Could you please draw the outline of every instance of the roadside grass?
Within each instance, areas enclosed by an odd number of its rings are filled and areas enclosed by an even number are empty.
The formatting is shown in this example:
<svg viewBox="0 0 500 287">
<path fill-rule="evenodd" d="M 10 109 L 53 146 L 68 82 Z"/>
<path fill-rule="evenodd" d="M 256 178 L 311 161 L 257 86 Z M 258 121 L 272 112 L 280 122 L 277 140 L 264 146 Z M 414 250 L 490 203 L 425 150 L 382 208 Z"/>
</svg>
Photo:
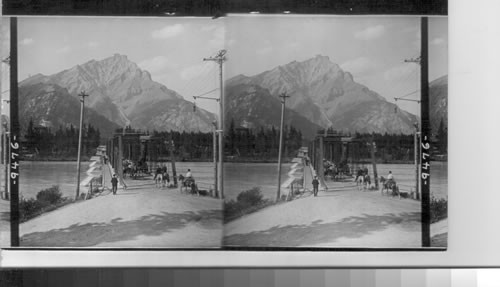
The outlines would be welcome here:
<svg viewBox="0 0 500 287">
<path fill-rule="evenodd" d="M 437 198 L 433 196 L 432 196 L 430 201 L 431 219 L 431 223 L 434 223 L 447 218 L 448 213 L 447 212 L 448 204 L 448 200 L 444 198 Z"/>
<path fill-rule="evenodd" d="M 263 195 L 259 187 L 255 187 L 253 188 L 242 192 L 238 195 L 236 200 L 231 200 L 224 203 L 224 223 L 227 223 L 248 214 L 252 213 L 269 206 L 276 204 L 276 203 L 268 199 L 263 199 Z"/>
<path fill-rule="evenodd" d="M 58 185 L 55 185 L 49 188 L 44 189 L 37 193 L 36 198 L 21 198 L 19 205 L 19 217 L 20 223 L 22 223 L 46 213 L 76 202 L 87 199 L 92 198 L 92 194 L 88 196 L 86 193 L 81 193 L 78 201 L 73 198 L 63 197 Z M 93 194 L 98 191 L 98 188 L 94 188 Z"/>
</svg>

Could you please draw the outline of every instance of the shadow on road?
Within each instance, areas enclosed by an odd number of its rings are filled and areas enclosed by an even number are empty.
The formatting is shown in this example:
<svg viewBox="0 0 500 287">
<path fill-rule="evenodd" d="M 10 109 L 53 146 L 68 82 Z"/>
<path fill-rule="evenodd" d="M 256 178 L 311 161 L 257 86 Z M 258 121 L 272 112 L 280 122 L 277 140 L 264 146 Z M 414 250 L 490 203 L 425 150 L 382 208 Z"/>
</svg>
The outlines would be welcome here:
<svg viewBox="0 0 500 287">
<path fill-rule="evenodd" d="M 168 232 L 175 232 L 176 229 L 181 229 L 190 224 L 198 224 L 207 229 L 220 229 L 222 218 L 222 214 L 221 210 L 206 210 L 198 212 L 170 213 L 165 212 L 143 216 L 135 220 L 127 221 L 122 221 L 122 218 L 116 218 L 107 223 L 97 223 L 75 224 L 63 229 L 55 229 L 44 232 L 36 232 L 25 235 L 21 237 L 21 246 L 70 247 L 84 247 L 93 246 L 101 243 L 131 240 L 140 235 L 149 236 L 159 236 Z"/>
<path fill-rule="evenodd" d="M 258 231 L 242 234 L 237 234 L 225 236 L 223 240 L 225 245 L 232 246 L 261 246 L 292 247 L 314 245 L 325 243 L 333 242 L 339 238 L 358 238 L 386 228 L 390 225 L 395 225 L 399 228 L 405 230 L 413 230 L 420 227 L 421 219 L 421 212 L 409 212 L 395 214 L 391 213 L 380 215 L 367 215 L 347 217 L 340 221 L 335 222 L 323 223 L 323 220 L 317 220 L 308 225 L 298 225 L 276 226 L 266 230 Z"/>
</svg>

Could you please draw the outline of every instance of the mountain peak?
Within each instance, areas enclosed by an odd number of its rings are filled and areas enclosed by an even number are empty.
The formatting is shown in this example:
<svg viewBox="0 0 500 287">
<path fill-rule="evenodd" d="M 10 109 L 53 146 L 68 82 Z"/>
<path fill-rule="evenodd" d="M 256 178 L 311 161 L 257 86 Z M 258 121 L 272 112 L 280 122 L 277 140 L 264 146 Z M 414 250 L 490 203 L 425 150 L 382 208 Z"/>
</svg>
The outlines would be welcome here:
<svg viewBox="0 0 500 287">
<path fill-rule="evenodd" d="M 241 95 L 245 89 L 237 85 L 257 87 L 267 92 L 260 92 L 274 97 L 286 91 L 291 97 L 287 102 L 287 107 L 293 110 L 315 125 L 322 126 L 331 126 L 352 131 L 366 132 L 411 133 L 415 116 L 407 113 L 400 113 L 395 115 L 386 111 L 394 111 L 394 104 L 387 102 L 384 98 L 363 85 L 355 82 L 351 73 L 343 70 L 327 56 L 317 55 L 301 62 L 293 61 L 286 64 L 250 77 L 239 76 L 227 81 L 228 95 L 232 92 Z M 250 107 L 249 110 L 255 111 L 250 101 L 246 106 Z M 254 117 L 256 121 L 264 116 Z M 262 104 L 252 103 L 258 106 Z"/>
<path fill-rule="evenodd" d="M 150 73 L 145 70 L 141 70 L 137 64 L 128 59 L 127 55 L 115 54 L 109 57 L 99 60 L 91 60 L 71 68 L 49 76 L 38 75 L 23 81 L 22 86 L 28 90 L 34 89 L 27 84 L 38 84 L 36 90 L 43 91 L 45 95 L 57 93 L 61 101 L 65 103 L 77 100 L 73 97 L 82 91 L 86 91 L 91 96 L 85 104 L 113 124 L 119 125 L 130 124 L 136 128 L 143 129 L 163 130 L 210 131 L 212 127 L 211 123 L 214 118 L 212 114 L 199 108 L 196 113 L 192 111 L 192 105 L 176 92 L 152 80 Z M 50 113 L 50 110 L 40 110 L 41 114 Z M 58 87 L 66 91 L 58 92 Z M 68 114 L 68 118 L 73 116 Z"/>
<path fill-rule="evenodd" d="M 126 55 L 118 54 L 120 53 L 115 53 L 112 57 L 112 58 L 123 59 L 128 60 L 127 56 Z"/>
<path fill-rule="evenodd" d="M 108 65 L 115 65 L 128 66 L 132 66 L 136 68 L 138 68 L 138 67 L 134 62 L 130 61 L 126 55 L 117 54 L 117 53 L 112 56 L 96 62 L 97 63 Z"/>
<path fill-rule="evenodd" d="M 317 54 L 314 58 L 316 59 L 329 61 L 330 60 L 328 56 L 324 56 L 324 55 Z"/>
</svg>

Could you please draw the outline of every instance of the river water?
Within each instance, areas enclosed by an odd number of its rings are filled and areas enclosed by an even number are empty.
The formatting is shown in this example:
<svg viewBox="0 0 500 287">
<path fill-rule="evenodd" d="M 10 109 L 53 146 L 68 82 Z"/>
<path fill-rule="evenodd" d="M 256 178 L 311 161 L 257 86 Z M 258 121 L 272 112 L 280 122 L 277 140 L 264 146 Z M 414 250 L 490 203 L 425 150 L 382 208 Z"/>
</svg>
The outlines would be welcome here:
<svg viewBox="0 0 500 287">
<path fill-rule="evenodd" d="M 77 168 L 77 162 L 46 162 L 24 161 L 20 165 L 21 176 L 20 179 L 20 195 L 26 198 L 34 198 L 39 191 L 50 187 L 54 185 L 58 185 L 63 196 L 72 197 L 76 194 Z M 205 162 L 176 162 L 176 168 L 177 174 L 185 174 L 187 169 L 191 169 L 193 176 L 199 184 L 199 188 L 208 188 L 214 183 L 214 167 L 213 163 Z M 89 168 L 90 162 L 81 162 L 81 173 L 80 177 L 82 182 L 87 176 L 86 172 Z M 170 176 L 172 174 L 171 165 L 167 164 Z M 85 186 L 83 192 L 87 191 Z"/>
<path fill-rule="evenodd" d="M 277 188 L 277 174 L 278 172 L 276 163 L 225 163 L 225 177 L 224 182 L 225 194 L 226 200 L 236 199 L 237 195 L 241 192 L 259 186 L 265 198 L 274 199 Z M 377 164 L 377 175 L 386 177 L 391 170 L 394 177 L 400 186 L 404 189 L 409 189 L 415 186 L 415 166 L 410 164 Z M 440 198 L 446 198 L 448 194 L 448 175 L 446 162 L 431 162 L 431 195 Z M 283 164 L 282 173 L 282 183 L 288 179 L 287 173 L 290 171 L 291 164 Z M 363 165 L 368 168 L 371 176 L 373 176 L 372 165 Z"/>
<path fill-rule="evenodd" d="M 20 194 L 26 198 L 35 197 L 39 191 L 58 184 L 64 196 L 74 196 L 76 188 L 76 162 L 28 162 L 21 162 Z M 224 163 L 224 188 L 226 200 L 235 199 L 240 192 L 256 187 L 260 187 L 265 198 L 274 199 L 277 185 L 277 163 Z M 177 174 L 185 174 L 190 168 L 199 185 L 201 189 L 209 188 L 214 181 L 214 167 L 212 162 L 176 162 Z M 415 165 L 403 164 L 377 164 L 378 175 L 386 176 L 390 170 L 400 185 L 415 186 Z M 431 169 L 431 193 L 438 198 L 446 198 L 448 193 L 447 162 L 432 162 Z M 287 175 L 292 164 L 284 162 L 282 170 L 282 182 L 287 181 Z M 81 169 L 81 181 L 87 177 L 86 172 L 89 167 L 90 162 L 82 162 Z M 366 165 L 372 175 L 371 165 Z M 171 165 L 167 164 L 171 176 Z"/>
</svg>

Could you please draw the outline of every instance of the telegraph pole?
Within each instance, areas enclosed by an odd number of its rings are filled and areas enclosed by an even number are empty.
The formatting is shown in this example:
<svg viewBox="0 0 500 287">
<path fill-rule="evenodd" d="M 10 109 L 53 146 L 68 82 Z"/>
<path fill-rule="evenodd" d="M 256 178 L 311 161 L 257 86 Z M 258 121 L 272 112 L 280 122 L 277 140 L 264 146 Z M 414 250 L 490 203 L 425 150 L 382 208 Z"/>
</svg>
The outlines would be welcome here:
<svg viewBox="0 0 500 287">
<path fill-rule="evenodd" d="M 375 185 L 375 187 L 377 190 L 379 189 L 378 176 L 376 164 L 376 157 L 375 153 L 376 149 L 376 142 L 375 142 L 373 134 L 372 135 L 370 139 L 371 143 L 371 157 L 372 159 L 373 177 Z"/>
<path fill-rule="evenodd" d="M 205 58 L 204 57 L 203 61 L 212 61 L 216 62 L 219 66 L 220 78 L 220 88 L 219 111 L 219 160 L 218 171 L 217 175 L 218 177 L 217 181 L 219 186 L 220 192 L 220 196 L 223 200 L 224 196 L 223 186 L 223 167 L 224 145 L 224 100 L 223 77 L 223 64 L 226 60 L 225 54 L 228 51 L 224 50 L 220 50 L 215 57 Z"/>
<path fill-rule="evenodd" d="M 213 134 L 213 153 L 214 173 L 214 196 L 217 197 L 219 196 L 218 191 L 218 182 L 217 159 L 217 124 L 215 120 L 213 123 L 212 123 L 214 127 Z"/>
<path fill-rule="evenodd" d="M 175 187 L 179 186 L 178 185 L 177 175 L 175 161 L 176 161 L 175 156 L 175 144 L 174 144 L 172 132 L 170 132 L 170 138 L 168 142 L 166 142 L 168 146 L 170 155 L 171 166 L 172 172 L 172 176 L 174 184 Z"/>
<path fill-rule="evenodd" d="M 3 103 L 7 104 L 11 103 L 9 99 L 2 99 L 3 96 L 0 96 L 1 101 L 0 116 L 0 141 L 2 142 L 1 147 L 0 158 L 1 156 L 4 166 L 4 181 L 3 183 L 5 187 L 4 191 L 5 193 L 5 199 L 10 200 L 10 188 L 8 182 L 9 178 L 8 173 L 9 175 L 9 147 L 8 140 L 9 142 L 8 133 L 9 135 L 7 124 L 4 128 L 3 121 Z M 5 63 L 6 65 L 10 65 L 10 57 L 5 58 L 7 59 L 2 60 L 2 63 Z M 0 187 L 3 185 L 0 183 Z"/>
<path fill-rule="evenodd" d="M 280 200 L 281 194 L 280 195 L 281 189 L 281 170 L 282 152 L 283 142 L 284 126 L 285 108 L 286 102 L 286 98 L 291 97 L 285 93 L 287 92 L 285 92 L 279 95 L 280 99 L 281 98 L 282 109 L 281 114 L 281 120 L 280 135 L 279 144 L 278 165 L 278 185 L 277 189 L 276 202 Z"/>
<path fill-rule="evenodd" d="M 421 194 L 419 193 L 420 181 L 419 150 L 419 146 L 420 142 L 419 137 L 422 134 L 420 133 L 418 123 L 415 123 L 414 144 L 414 153 L 415 175 L 416 180 L 415 187 L 416 198 L 418 201 L 421 197 Z M 424 56 L 427 62 L 427 52 L 424 51 L 424 49 L 427 50 L 427 44 L 425 44 L 425 49 L 423 46 L 421 47 L 422 51 L 421 50 L 422 55 L 416 58 L 405 59 L 404 62 L 407 63 L 414 63 L 420 65 L 421 69 L 421 85 L 423 85 L 423 78 L 425 74 L 422 72 L 422 68 Z M 415 99 L 406 99 L 402 97 L 393 98 L 397 101 L 399 100 L 416 102 L 420 105 L 423 100 L 424 95 L 423 94 L 425 91 L 421 88 L 421 100 Z M 429 40 L 422 38 L 422 45 Z M 421 107 L 421 111 L 422 111 L 426 105 L 422 104 Z M 422 37 L 424 36 L 424 31 L 422 27 Z M 422 120 L 423 118 L 423 113 L 421 113 Z M 429 65 L 426 62 L 425 65 Z M 428 87 L 428 79 L 427 82 Z M 409 95 L 413 93 L 407 94 Z"/>
<path fill-rule="evenodd" d="M 416 199 L 418 200 L 420 199 L 419 186 L 419 138 L 419 134 L 420 134 L 418 125 L 419 124 L 415 123 L 414 146 L 414 160 L 415 168 L 416 184 L 415 189 L 416 187 Z"/>
<path fill-rule="evenodd" d="M 2 157 L 1 160 L 5 166 L 6 168 L 7 166 L 3 156 L 5 151 L 5 147 L 7 146 L 3 140 L 4 131 L 3 128 L 3 112 L 2 114 L 3 108 L 2 110 L 4 100 L 2 100 L 4 91 L 3 93 L 3 90 L 0 94 L 0 141 L 2 144 L 0 145 L 1 147 L 0 156 Z M 8 186 L 9 185 L 5 184 L 4 195 L 5 193 L 5 199 L 9 200 Z M 6 59 L 2 59 L 2 64 L 4 64 L 8 65 L 10 60 L 8 56 Z M 6 184 L 8 176 L 6 172 L 5 182 Z M 2 87 L 2 81 L 0 81 L 0 87 Z M 0 182 L 0 190 L 2 186 Z M 2 71 L 0 72 L 3 72 L 3 68 L 2 66 Z"/>
<path fill-rule="evenodd" d="M 84 113 L 84 109 L 85 97 L 88 97 L 89 95 L 82 91 L 78 96 L 81 97 L 80 102 L 81 102 L 81 106 L 79 136 L 78 148 L 77 163 L 77 178 L 76 195 L 75 199 L 78 200 L 80 193 L 80 175 L 81 163 L 80 165 L 81 156 L 83 125 Z"/>
<path fill-rule="evenodd" d="M 214 188 L 215 192 L 214 196 L 219 198 L 219 194 L 218 189 L 219 184 L 222 185 L 222 183 L 218 183 L 218 174 L 217 167 L 218 169 L 217 160 L 217 131 L 218 133 L 217 127 L 217 123 L 218 122 L 214 121 L 212 123 L 214 127 L 213 134 L 213 152 L 214 172 Z M 199 98 L 204 99 L 214 100 L 218 102 L 220 102 L 220 98 L 215 98 L 203 96 L 202 95 L 200 96 L 192 96 L 195 100 Z M 193 108 L 195 111 L 196 109 L 196 103 L 195 101 Z"/>
</svg>

